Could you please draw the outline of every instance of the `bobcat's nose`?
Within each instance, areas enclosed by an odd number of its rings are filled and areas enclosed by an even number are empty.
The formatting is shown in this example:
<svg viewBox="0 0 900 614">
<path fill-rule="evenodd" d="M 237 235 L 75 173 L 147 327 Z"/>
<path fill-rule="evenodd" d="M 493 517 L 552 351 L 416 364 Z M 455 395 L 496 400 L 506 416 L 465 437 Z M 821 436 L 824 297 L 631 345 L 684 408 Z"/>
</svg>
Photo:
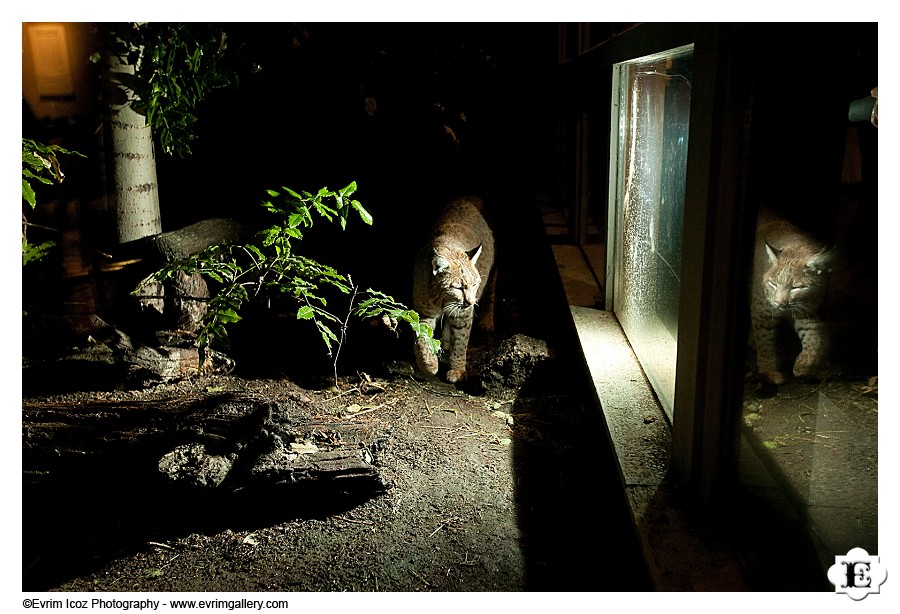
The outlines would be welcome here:
<svg viewBox="0 0 900 614">
<path fill-rule="evenodd" d="M 776 309 L 788 309 L 790 305 L 790 293 L 779 290 L 774 293 L 774 294 L 771 298 L 771 302 Z"/>
<path fill-rule="evenodd" d="M 773 307 L 778 310 L 787 310 L 790 306 L 789 300 L 779 298 L 775 298 L 770 301 Z"/>
</svg>

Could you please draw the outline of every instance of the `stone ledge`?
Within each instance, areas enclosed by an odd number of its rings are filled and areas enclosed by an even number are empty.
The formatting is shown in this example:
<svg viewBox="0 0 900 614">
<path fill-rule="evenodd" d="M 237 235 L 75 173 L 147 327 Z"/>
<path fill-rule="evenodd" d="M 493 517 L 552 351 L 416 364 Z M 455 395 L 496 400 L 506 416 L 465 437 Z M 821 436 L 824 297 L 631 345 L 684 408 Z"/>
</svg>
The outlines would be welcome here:
<svg viewBox="0 0 900 614">
<path fill-rule="evenodd" d="M 739 559 L 729 547 L 690 523 L 677 501 L 677 491 L 668 475 L 671 453 L 671 426 L 615 316 L 611 312 L 570 305 L 574 326 L 613 450 L 618 461 L 626 498 L 654 589 L 660 591 L 720 591 L 747 590 L 747 584 Z"/>
</svg>

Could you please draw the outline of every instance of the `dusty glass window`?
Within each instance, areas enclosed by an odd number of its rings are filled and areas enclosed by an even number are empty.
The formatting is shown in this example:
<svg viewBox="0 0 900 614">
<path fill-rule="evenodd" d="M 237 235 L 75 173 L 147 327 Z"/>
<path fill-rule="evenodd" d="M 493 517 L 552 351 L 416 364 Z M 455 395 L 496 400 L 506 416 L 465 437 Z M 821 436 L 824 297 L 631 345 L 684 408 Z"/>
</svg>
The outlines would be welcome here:
<svg viewBox="0 0 900 614">
<path fill-rule="evenodd" d="M 617 316 L 646 374 L 670 419 L 674 400 L 684 200 L 691 98 L 692 45 L 615 65 L 613 75 L 611 169 L 611 185 L 609 230 L 613 256 L 607 301 Z"/>
</svg>

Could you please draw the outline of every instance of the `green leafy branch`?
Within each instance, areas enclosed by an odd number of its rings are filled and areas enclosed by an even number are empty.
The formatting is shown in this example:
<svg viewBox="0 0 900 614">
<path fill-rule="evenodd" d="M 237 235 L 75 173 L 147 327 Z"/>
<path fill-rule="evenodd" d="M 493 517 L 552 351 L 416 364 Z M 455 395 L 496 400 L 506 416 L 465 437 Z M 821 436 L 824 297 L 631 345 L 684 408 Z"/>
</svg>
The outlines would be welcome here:
<svg viewBox="0 0 900 614">
<path fill-rule="evenodd" d="M 240 310 L 250 299 L 278 295 L 292 297 L 297 303 L 296 319 L 311 322 L 319 332 L 328 354 L 333 360 L 336 381 L 337 358 L 345 341 L 350 316 L 386 319 L 395 330 L 398 322 L 407 322 L 417 336 L 429 339 L 437 353 L 439 342 L 432 337 L 433 331 L 419 320 L 419 316 L 386 294 L 370 289 L 360 293 L 351 278 L 324 264 L 298 253 L 299 243 L 318 218 L 337 223 L 344 229 L 353 211 L 367 224 L 372 225 L 372 217 L 359 201 L 352 198 L 357 186 L 355 182 L 336 192 L 323 188 L 316 193 L 298 192 L 284 187 L 281 191 L 267 190 L 269 198 L 260 205 L 280 217 L 280 222 L 259 233 L 257 243 L 214 245 L 191 256 L 175 261 L 148 278 L 163 281 L 174 277 L 179 270 L 189 274 L 199 273 L 214 282 L 219 289 L 210 299 L 198 340 L 202 349 L 212 345 L 227 345 L 227 325 L 241 320 Z M 348 296 L 348 306 L 342 318 L 330 310 L 325 294 L 328 288 Z"/>
<path fill-rule="evenodd" d="M 22 138 L 22 192 L 23 200 L 29 205 L 32 210 L 36 207 L 37 195 L 32 182 L 47 185 L 60 184 L 66 179 L 60 165 L 58 155 L 74 155 L 82 157 L 87 157 L 80 153 L 68 150 L 60 146 L 43 144 L 31 139 Z M 31 262 L 39 260 L 45 256 L 54 245 L 53 241 L 48 241 L 38 244 L 29 243 L 27 239 L 27 228 L 35 225 L 28 222 L 24 212 L 23 215 L 22 239 L 23 261 L 23 266 Z"/>
<path fill-rule="evenodd" d="M 440 350 L 440 341 L 433 336 L 434 331 L 429 325 L 421 321 L 417 312 L 396 301 L 391 297 L 379 291 L 370 288 L 365 291 L 367 297 L 358 303 L 354 309 L 354 313 L 361 318 L 370 318 L 381 317 L 386 325 L 391 328 L 395 328 L 398 322 L 405 322 L 409 324 L 416 337 L 426 339 L 432 352 L 437 355 Z"/>
<path fill-rule="evenodd" d="M 226 53 L 228 49 L 228 38 L 223 26 L 210 23 L 129 23 L 110 26 L 110 50 L 126 64 L 135 66 L 134 93 L 137 99 L 132 107 L 145 116 L 165 153 L 183 156 L 191 153 L 190 143 L 197 137 L 193 127 L 197 120 L 194 111 L 213 90 L 237 84 L 240 76 Z"/>
</svg>

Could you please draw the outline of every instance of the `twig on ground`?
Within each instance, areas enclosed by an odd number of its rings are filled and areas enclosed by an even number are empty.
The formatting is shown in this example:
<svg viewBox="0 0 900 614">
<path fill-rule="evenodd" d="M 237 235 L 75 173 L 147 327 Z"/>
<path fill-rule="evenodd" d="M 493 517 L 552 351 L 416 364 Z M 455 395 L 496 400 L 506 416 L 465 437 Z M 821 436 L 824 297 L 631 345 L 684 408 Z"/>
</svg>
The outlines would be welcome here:
<svg viewBox="0 0 900 614">
<path fill-rule="evenodd" d="M 439 525 L 428 537 L 431 538 L 443 528 L 451 521 L 447 520 L 446 520 Z"/>
<path fill-rule="evenodd" d="M 442 529 L 450 526 L 452 523 L 460 521 L 456 516 L 445 519 L 428 537 L 429 538 L 433 537 L 436 534 Z"/>
<path fill-rule="evenodd" d="M 335 518 L 346 522 L 367 525 L 374 525 L 374 523 L 370 521 L 360 520 L 349 518 L 342 516 L 335 516 Z"/>
<path fill-rule="evenodd" d="M 394 404 L 398 400 L 396 399 L 379 404 L 376 406 L 370 407 L 360 411 L 356 412 L 351 415 L 347 416 L 348 420 L 364 414 L 370 413 L 378 409 Z"/>
<path fill-rule="evenodd" d="M 481 436 L 483 435 L 492 436 L 497 439 L 497 434 L 490 433 L 483 431 L 478 432 L 474 432 L 463 435 L 457 436 L 454 439 L 456 440 L 466 438 Z"/>
<path fill-rule="evenodd" d="M 354 386 L 346 390 L 339 392 L 333 396 L 327 398 L 327 400 L 331 400 L 336 399 L 352 392 L 360 392 L 358 386 Z"/>
<path fill-rule="evenodd" d="M 430 583 L 414 570 L 410 570 L 410 573 L 415 577 L 422 582 L 428 587 L 432 586 L 431 585 Z"/>
</svg>

